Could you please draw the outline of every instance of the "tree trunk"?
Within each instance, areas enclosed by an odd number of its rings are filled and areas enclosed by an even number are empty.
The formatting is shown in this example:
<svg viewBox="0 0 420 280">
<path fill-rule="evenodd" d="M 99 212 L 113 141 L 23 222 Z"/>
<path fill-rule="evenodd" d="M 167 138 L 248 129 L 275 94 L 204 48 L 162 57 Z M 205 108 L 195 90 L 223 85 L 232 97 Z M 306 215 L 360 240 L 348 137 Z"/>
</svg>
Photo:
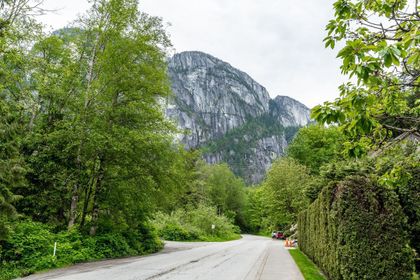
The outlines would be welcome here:
<svg viewBox="0 0 420 280">
<path fill-rule="evenodd" d="M 76 182 L 73 187 L 72 198 L 70 212 L 68 226 L 68 230 L 69 230 L 74 226 L 76 218 L 77 206 L 79 196 L 78 195 L 78 185 Z"/>
<path fill-rule="evenodd" d="M 82 213 L 80 225 L 82 227 L 84 226 L 87 213 L 89 203 L 92 191 L 93 186 L 94 185 L 90 184 L 89 185 L 85 190 L 85 196 L 83 204 L 83 208 Z"/>
<path fill-rule="evenodd" d="M 98 226 L 99 210 L 99 206 L 96 201 L 96 198 L 95 201 L 92 213 L 92 226 L 91 226 L 89 234 L 92 236 L 96 235 L 97 228 Z"/>
<path fill-rule="evenodd" d="M 101 165 L 98 176 L 95 190 L 94 195 L 93 207 L 92 212 L 92 224 L 89 232 L 91 236 L 95 235 L 97 230 L 98 225 L 99 213 L 99 200 L 102 190 L 102 181 L 104 174 L 103 175 L 104 172 Z"/>
</svg>

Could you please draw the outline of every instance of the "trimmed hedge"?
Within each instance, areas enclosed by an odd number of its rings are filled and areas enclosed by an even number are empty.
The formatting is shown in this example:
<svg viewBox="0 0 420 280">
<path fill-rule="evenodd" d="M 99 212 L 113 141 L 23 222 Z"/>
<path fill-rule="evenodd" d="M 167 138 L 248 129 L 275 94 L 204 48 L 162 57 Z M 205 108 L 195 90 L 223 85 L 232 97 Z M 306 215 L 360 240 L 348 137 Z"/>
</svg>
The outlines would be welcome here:
<svg viewBox="0 0 420 280">
<path fill-rule="evenodd" d="M 299 246 L 323 271 L 329 279 L 340 280 L 354 279 L 391 280 L 399 279 L 400 280 L 411 279 L 413 270 L 413 253 L 408 244 L 409 239 L 405 229 L 406 218 L 403 213 L 397 197 L 395 193 L 380 186 L 371 179 L 360 176 L 354 176 L 324 188 L 317 199 L 305 211 L 301 212 L 298 219 L 299 239 Z"/>
</svg>

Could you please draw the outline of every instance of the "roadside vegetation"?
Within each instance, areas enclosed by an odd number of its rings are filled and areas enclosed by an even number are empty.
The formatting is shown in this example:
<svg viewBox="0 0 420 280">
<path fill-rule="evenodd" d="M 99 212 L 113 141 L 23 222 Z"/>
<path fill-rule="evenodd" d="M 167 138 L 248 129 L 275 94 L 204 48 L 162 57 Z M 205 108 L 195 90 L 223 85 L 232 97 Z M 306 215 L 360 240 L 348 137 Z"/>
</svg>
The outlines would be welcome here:
<svg viewBox="0 0 420 280">
<path fill-rule="evenodd" d="M 297 222 L 300 249 L 319 266 L 329 279 L 411 279 L 414 272 L 419 271 L 420 195 L 420 102 L 419 8 L 416 1 L 339 1 L 334 2 L 335 16 L 327 26 L 326 47 L 334 48 L 337 42 L 344 41 L 345 45 L 337 54 L 342 61 L 341 72 L 350 75 L 356 83 L 346 83 L 340 87 L 340 97 L 333 102 L 327 102 L 312 109 L 312 117 L 319 124 L 301 129 L 288 150 L 287 157 L 274 164 L 265 181 L 250 192 L 248 211 L 253 229 L 266 232 L 275 229 L 286 230 Z M 274 171 L 281 163 L 294 166 L 293 160 L 307 168 L 307 172 L 295 167 L 290 169 L 284 168 Z M 308 184 L 304 178 L 301 185 L 295 184 L 297 178 L 311 176 Z M 283 210 L 276 212 L 265 206 L 272 204 Z M 293 185 L 291 193 L 289 184 Z"/>
<path fill-rule="evenodd" d="M 1 1 L 0 27 L 0 279 L 9 279 L 47 269 L 84 261 L 151 253 L 163 248 L 161 239 L 221 241 L 239 238 L 240 231 L 267 235 L 275 229 L 299 239 L 300 248 L 330 279 L 393 279 L 410 280 L 414 272 L 419 273 L 420 231 L 420 102 L 419 8 L 406 1 L 337 1 L 334 5 L 336 16 L 327 26 L 326 46 L 333 48 L 338 41 L 345 41 L 345 47 L 337 53 L 342 62 L 342 72 L 353 77 L 357 84 L 348 83 L 340 87 L 340 99 L 315 107 L 311 116 L 317 123 L 299 130 L 284 157 L 275 161 L 261 185 L 249 187 L 224 164 L 208 165 L 201 158 L 200 151 L 186 151 L 174 141 L 175 125 L 164 118 L 161 102 L 171 94 L 166 69 L 166 57 L 171 46 L 160 19 L 139 13 L 136 0 L 93 0 L 91 9 L 68 28 L 47 34 L 33 16 L 44 11 L 25 0 Z M 369 13 L 388 20 L 386 25 L 368 21 Z M 224 149 L 231 141 L 222 139 L 218 146 L 206 149 Z M 296 258 L 307 266 L 308 262 L 299 254 Z M 290 231 L 298 223 L 298 233 Z"/>
<path fill-rule="evenodd" d="M 198 208 L 192 209 L 178 209 L 171 213 L 167 214 L 160 212 L 157 213 L 153 221 L 159 235 L 165 240 L 180 241 L 227 241 L 241 238 L 239 234 L 240 230 L 229 218 L 223 215 L 218 215 L 216 208 L 211 206 L 199 205 Z"/>
<path fill-rule="evenodd" d="M 211 165 L 207 165 L 200 159 L 199 154 L 192 158 L 192 163 L 189 168 L 193 175 L 188 181 L 188 188 L 184 194 L 180 196 L 177 204 L 170 211 L 159 211 L 153 216 L 152 223 L 157 230 L 160 237 L 166 240 L 181 241 L 223 241 L 236 239 L 240 238 L 239 232 L 247 230 L 246 218 L 244 213 L 244 209 L 246 200 L 245 185 L 244 181 L 233 174 L 227 164 Z"/>
<path fill-rule="evenodd" d="M 69 231 L 64 231 L 56 232 L 52 226 L 42 223 L 29 220 L 21 220 L 14 223 L 9 237 L 6 242 L 2 242 L 2 250 L 1 255 L 2 259 L 0 279 L 12 279 L 23 275 L 27 275 L 35 272 L 68 265 L 76 263 L 88 261 L 146 254 L 155 252 L 163 247 L 163 242 L 157 237 L 156 233 L 150 230 L 150 226 L 144 225 L 142 232 L 133 231 L 101 233 L 94 236 L 89 236 L 74 228 Z M 56 243 L 56 253 L 53 257 L 54 247 L 54 243 Z"/>
<path fill-rule="evenodd" d="M 239 239 L 240 228 L 245 228 L 243 209 L 245 198 L 245 184 L 224 165 L 206 166 L 198 152 L 188 152 L 174 141 L 176 126 L 164 117 L 161 101 L 170 96 L 170 85 L 166 71 L 168 51 L 171 45 L 160 19 L 141 13 L 136 0 L 94 0 L 89 11 L 66 28 L 47 33 L 34 17 L 45 12 L 36 3 L 43 1 L 10 0 L 0 2 L 0 247 L 0 279 L 11 279 L 38 271 L 84 261 L 152 253 L 163 247 L 160 237 L 175 239 L 215 240 Z M 169 225 L 159 224 L 156 216 L 167 220 Z"/>
<path fill-rule="evenodd" d="M 299 268 L 305 280 L 324 280 L 326 279 L 321 273 L 317 266 L 303 253 L 298 249 L 291 249 L 293 250 L 289 250 L 290 256 L 291 255 Z"/>
<path fill-rule="evenodd" d="M 287 156 L 281 158 L 274 162 L 265 179 L 259 186 L 255 186 L 248 189 L 246 213 L 249 228 L 253 232 L 259 232 L 265 235 L 269 234 L 274 230 L 283 230 L 288 235 L 293 234 L 286 230 L 297 222 L 297 218 L 299 213 L 307 208 L 309 204 L 315 200 L 319 192 L 322 188 L 322 177 L 319 175 L 321 166 L 341 158 L 342 142 L 340 139 L 344 136 L 334 127 L 327 128 L 317 125 L 313 125 L 308 127 L 300 129 L 297 135 L 293 141 L 289 146 Z"/>
</svg>

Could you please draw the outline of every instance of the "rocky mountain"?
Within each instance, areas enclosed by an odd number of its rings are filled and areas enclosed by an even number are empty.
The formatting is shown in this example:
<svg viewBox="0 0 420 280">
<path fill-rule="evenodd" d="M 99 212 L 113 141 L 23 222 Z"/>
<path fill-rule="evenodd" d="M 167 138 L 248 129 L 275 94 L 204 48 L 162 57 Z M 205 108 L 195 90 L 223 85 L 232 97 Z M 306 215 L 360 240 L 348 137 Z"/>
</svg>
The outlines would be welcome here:
<svg viewBox="0 0 420 280">
<path fill-rule="evenodd" d="M 281 96 L 271 99 L 266 89 L 255 81 L 247 74 L 212 56 L 201 52 L 184 52 L 175 55 L 169 61 L 168 71 L 172 83 L 173 97 L 168 102 L 166 112 L 167 116 L 177 121 L 180 128 L 185 132 L 179 136 L 181 141 L 189 148 L 202 148 L 206 162 L 215 163 L 223 161 L 227 162 L 236 174 L 243 177 L 250 184 L 259 182 L 264 178 L 266 170 L 270 167 L 273 160 L 284 154 L 285 149 L 295 134 L 299 127 L 306 125 L 310 121 L 308 108 L 299 102 L 287 96 Z"/>
</svg>

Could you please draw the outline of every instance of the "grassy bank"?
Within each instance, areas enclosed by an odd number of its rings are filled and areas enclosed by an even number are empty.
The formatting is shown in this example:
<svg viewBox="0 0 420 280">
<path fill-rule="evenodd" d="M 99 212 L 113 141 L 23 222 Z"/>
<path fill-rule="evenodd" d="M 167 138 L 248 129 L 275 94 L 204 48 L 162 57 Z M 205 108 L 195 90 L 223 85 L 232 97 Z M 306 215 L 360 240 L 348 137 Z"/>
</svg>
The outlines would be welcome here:
<svg viewBox="0 0 420 280">
<path fill-rule="evenodd" d="M 326 279 L 321 273 L 317 266 L 304 254 L 298 249 L 294 249 L 296 250 L 289 250 L 290 253 L 299 268 L 305 279 L 306 280 L 324 280 Z"/>
<path fill-rule="evenodd" d="M 200 241 L 209 242 L 221 242 L 237 240 L 242 238 L 240 234 L 234 234 L 227 236 L 223 237 L 213 236 L 204 236 L 197 240 L 194 241 L 202 242 Z"/>
</svg>

